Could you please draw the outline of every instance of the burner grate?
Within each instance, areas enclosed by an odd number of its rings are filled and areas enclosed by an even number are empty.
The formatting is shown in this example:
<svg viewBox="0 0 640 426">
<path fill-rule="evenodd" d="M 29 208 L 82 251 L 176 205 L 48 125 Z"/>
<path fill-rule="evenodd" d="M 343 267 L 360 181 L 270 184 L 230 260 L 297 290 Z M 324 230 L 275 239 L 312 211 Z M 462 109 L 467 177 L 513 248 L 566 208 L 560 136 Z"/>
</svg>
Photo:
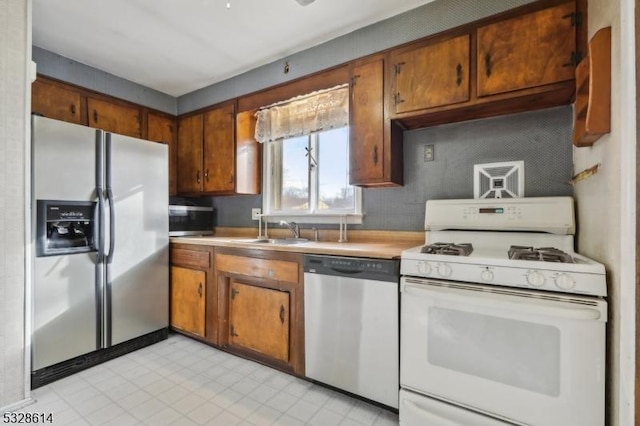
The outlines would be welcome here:
<svg viewBox="0 0 640 426">
<path fill-rule="evenodd" d="M 509 259 L 520 260 L 527 260 L 562 263 L 574 263 L 574 259 L 570 255 L 563 251 L 553 247 L 545 247 L 537 248 L 525 246 L 511 246 L 508 251 Z"/>
<path fill-rule="evenodd" d="M 451 255 L 456 256 L 469 256 L 473 252 L 473 248 L 472 244 L 468 243 L 457 244 L 451 243 L 443 243 L 439 242 L 424 246 L 421 250 L 422 253 L 431 254 Z"/>
</svg>

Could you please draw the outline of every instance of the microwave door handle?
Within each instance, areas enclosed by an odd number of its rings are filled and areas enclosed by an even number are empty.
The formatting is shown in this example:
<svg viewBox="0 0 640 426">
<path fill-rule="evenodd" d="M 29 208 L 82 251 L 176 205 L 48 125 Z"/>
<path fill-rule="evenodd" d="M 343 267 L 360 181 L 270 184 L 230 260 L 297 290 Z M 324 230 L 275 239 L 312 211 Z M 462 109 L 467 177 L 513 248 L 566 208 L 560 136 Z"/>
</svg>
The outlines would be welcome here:
<svg viewBox="0 0 640 426">
<path fill-rule="evenodd" d="M 477 290 L 472 290 L 444 289 L 433 287 L 425 288 L 425 286 L 407 284 L 404 289 L 407 293 L 424 297 L 431 293 L 438 293 L 438 298 L 456 303 L 463 302 L 468 305 L 468 311 L 474 311 L 480 305 L 491 308 L 498 308 L 510 311 L 519 314 L 523 313 L 577 320 L 599 320 L 605 316 L 597 309 L 583 307 L 579 308 L 567 307 L 557 307 L 554 302 L 531 298 L 528 303 L 514 303 L 507 301 L 503 295 Z M 461 292 L 469 292 L 469 294 L 464 294 Z"/>
<path fill-rule="evenodd" d="M 444 418 L 429 411 L 422 407 L 418 404 L 410 400 L 404 399 L 402 402 L 403 405 L 420 416 L 424 420 L 426 425 L 451 426 L 461 426 L 461 423 Z"/>
</svg>

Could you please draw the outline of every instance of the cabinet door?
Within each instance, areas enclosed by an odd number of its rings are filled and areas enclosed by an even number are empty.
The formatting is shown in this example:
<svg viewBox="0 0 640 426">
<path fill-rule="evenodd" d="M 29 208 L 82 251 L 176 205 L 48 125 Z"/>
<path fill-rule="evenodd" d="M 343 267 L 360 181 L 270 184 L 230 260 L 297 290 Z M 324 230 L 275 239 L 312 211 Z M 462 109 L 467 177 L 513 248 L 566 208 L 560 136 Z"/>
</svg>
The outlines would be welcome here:
<svg viewBox="0 0 640 426">
<path fill-rule="evenodd" d="M 126 106 L 92 98 L 87 98 L 89 126 L 99 128 L 110 132 L 135 137 L 141 138 L 140 109 L 132 106 Z"/>
<path fill-rule="evenodd" d="M 204 337 L 205 333 L 205 306 L 206 272 L 195 270 L 175 266 L 171 266 L 171 325 L 178 329 Z"/>
<path fill-rule="evenodd" d="M 355 184 L 382 179 L 384 175 L 384 111 L 383 106 L 384 98 L 383 81 L 384 63 L 381 59 L 370 63 L 354 67 L 352 78 L 350 116 L 350 183 Z"/>
<path fill-rule="evenodd" d="M 571 61 L 576 48 L 576 35 L 572 17 L 575 12 L 574 1 L 530 14 L 478 28 L 477 39 L 477 74 L 478 96 L 483 96 L 529 88 L 573 79 L 575 68 Z"/>
<path fill-rule="evenodd" d="M 396 92 L 393 98 L 396 114 L 463 102 L 469 101 L 469 79 L 470 47 L 469 34 L 429 45 L 399 54 L 393 58 Z"/>
<path fill-rule="evenodd" d="M 290 307 L 289 293 L 242 283 L 232 278 L 230 283 L 229 296 L 229 344 L 246 348 L 285 362 L 289 362 L 289 333 L 290 328 L 289 319 Z"/>
<path fill-rule="evenodd" d="M 177 171 L 177 189 L 178 193 L 194 193 L 202 191 L 202 181 L 203 177 L 202 168 L 202 161 L 203 151 L 202 147 L 203 129 L 203 115 L 200 114 L 181 119 L 178 124 Z"/>
<path fill-rule="evenodd" d="M 230 103 L 205 113 L 204 122 L 204 192 L 233 192 L 235 187 L 235 141 L 234 137 L 235 133 L 235 108 L 233 103 Z"/>
<path fill-rule="evenodd" d="M 50 118 L 78 124 L 82 124 L 81 109 L 81 95 L 79 92 L 40 80 L 36 80 L 32 85 L 32 113 Z"/>
<path fill-rule="evenodd" d="M 175 129 L 175 120 L 172 118 L 151 113 L 148 113 L 147 118 L 147 138 L 152 141 L 165 143 L 169 145 L 169 194 L 174 196 L 177 192 L 176 167 L 177 157 L 177 147 Z"/>
<path fill-rule="evenodd" d="M 351 101 L 350 112 L 350 184 L 359 186 L 378 187 L 401 185 L 403 180 L 403 174 L 402 131 L 385 115 L 384 94 L 384 58 L 379 58 L 371 61 L 355 65 L 352 69 Z"/>
</svg>

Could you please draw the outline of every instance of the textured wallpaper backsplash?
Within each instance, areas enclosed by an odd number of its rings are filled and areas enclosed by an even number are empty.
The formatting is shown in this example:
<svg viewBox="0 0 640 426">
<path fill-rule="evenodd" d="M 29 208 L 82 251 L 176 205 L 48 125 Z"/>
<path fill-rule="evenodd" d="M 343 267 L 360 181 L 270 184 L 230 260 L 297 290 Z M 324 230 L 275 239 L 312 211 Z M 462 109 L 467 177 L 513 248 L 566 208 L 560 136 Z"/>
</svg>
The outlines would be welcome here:
<svg viewBox="0 0 640 426">
<path fill-rule="evenodd" d="M 475 164 L 524 160 L 525 196 L 551 196 L 572 195 L 573 189 L 568 182 L 572 175 L 572 110 L 571 105 L 549 109 L 408 131 L 404 132 L 404 177 L 405 183 L 403 187 L 379 189 L 364 189 L 363 196 L 365 217 L 362 225 L 350 227 L 354 229 L 374 229 L 419 231 L 423 229 L 425 200 L 433 199 L 473 198 L 473 168 Z M 250 208 L 261 207 L 262 198 L 258 196 L 206 197 L 192 200 L 201 205 L 213 205 L 216 209 L 216 221 L 218 226 L 257 226 L 250 218 Z M 428 144 L 434 146 L 435 161 L 424 162 L 424 146 Z"/>
</svg>

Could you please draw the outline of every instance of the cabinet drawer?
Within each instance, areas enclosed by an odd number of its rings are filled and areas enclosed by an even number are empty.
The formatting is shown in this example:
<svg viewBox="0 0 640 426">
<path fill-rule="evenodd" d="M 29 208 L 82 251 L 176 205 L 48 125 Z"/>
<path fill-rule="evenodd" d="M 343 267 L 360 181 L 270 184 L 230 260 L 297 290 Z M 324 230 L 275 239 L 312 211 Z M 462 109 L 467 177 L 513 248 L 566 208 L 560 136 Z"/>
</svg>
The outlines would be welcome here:
<svg viewBox="0 0 640 426">
<path fill-rule="evenodd" d="M 258 278 L 296 283 L 299 281 L 299 276 L 298 263 L 289 261 L 255 258 L 222 254 L 218 254 L 216 258 L 216 266 L 218 271 L 223 271 Z"/>
<path fill-rule="evenodd" d="M 171 248 L 170 256 L 172 265 L 178 265 L 206 269 L 211 268 L 211 253 L 207 251 L 200 251 L 177 248 Z"/>
</svg>

